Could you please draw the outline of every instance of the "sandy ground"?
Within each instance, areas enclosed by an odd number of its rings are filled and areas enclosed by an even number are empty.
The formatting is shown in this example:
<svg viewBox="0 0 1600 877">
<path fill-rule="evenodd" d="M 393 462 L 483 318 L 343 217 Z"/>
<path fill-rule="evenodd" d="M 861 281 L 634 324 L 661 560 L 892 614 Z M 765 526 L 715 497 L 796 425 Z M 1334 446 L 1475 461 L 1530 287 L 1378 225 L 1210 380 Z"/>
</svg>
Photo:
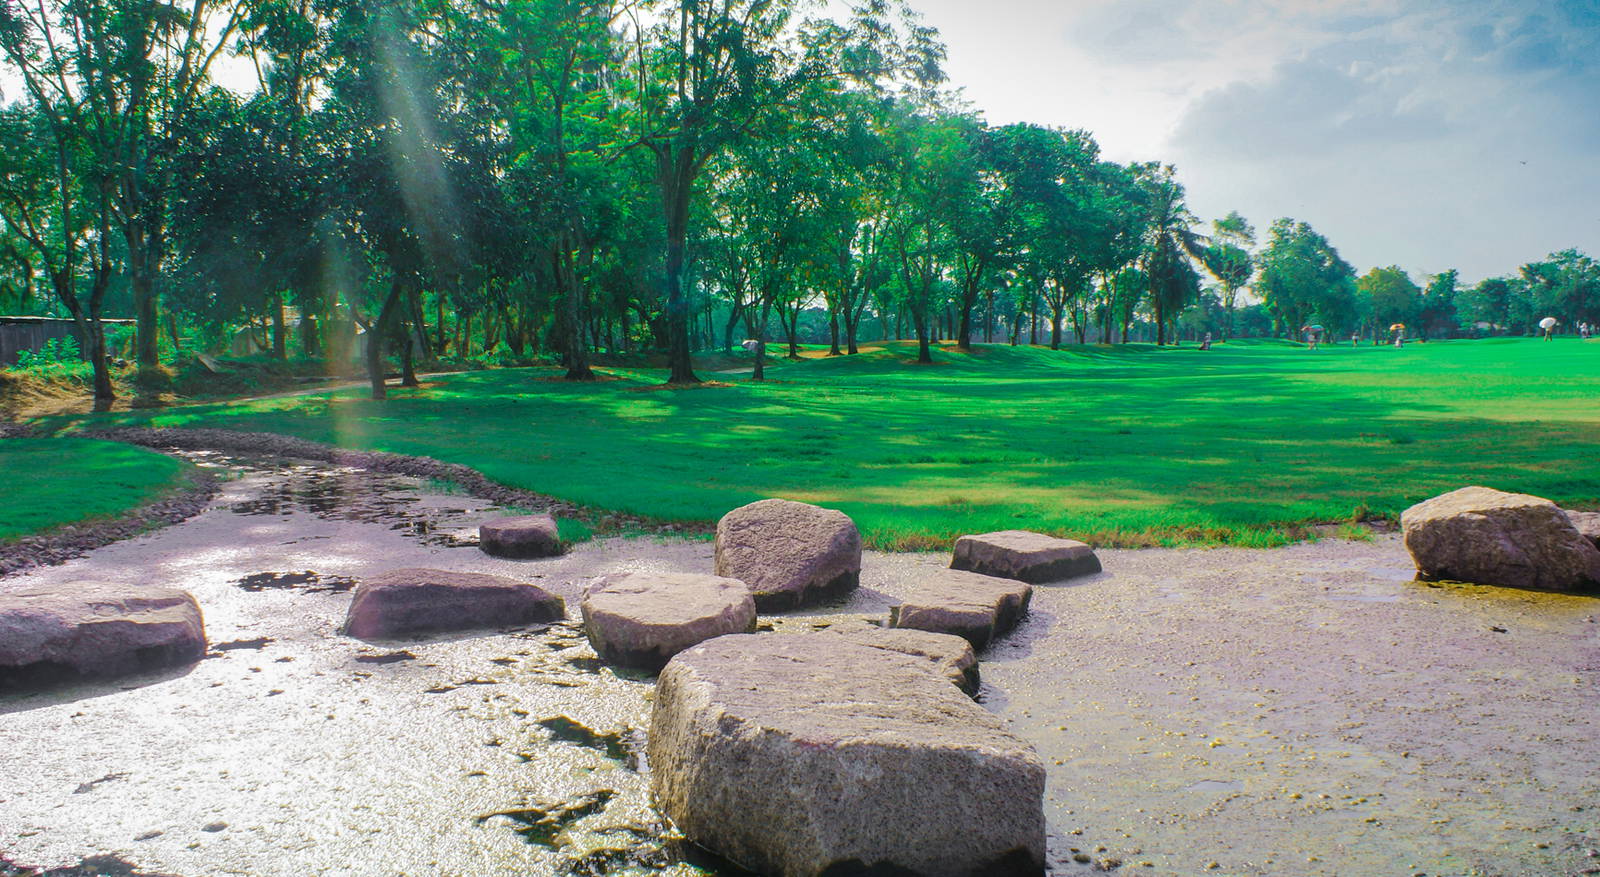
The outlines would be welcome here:
<svg viewBox="0 0 1600 877">
<path fill-rule="evenodd" d="M 175 527 L 98 550 L 66 565 L 0 579 L 0 589 L 92 578 L 186 587 L 203 604 L 214 654 L 191 669 L 50 693 L 0 696 L 0 859 L 53 867 L 109 854 L 151 873 L 289 875 L 703 873 L 662 833 L 635 756 L 649 714 L 650 680 L 601 667 L 573 625 L 399 643 L 367 643 L 338 636 L 350 579 L 393 566 L 433 566 L 517 575 L 562 592 L 574 617 L 582 587 L 602 571 L 643 567 L 711 571 L 710 543 L 620 538 L 585 544 L 561 559 L 522 562 L 491 559 L 470 545 L 474 524 L 494 510 L 412 479 L 285 465 L 253 468 L 226 484 L 208 512 Z M 1039 590 L 1022 627 L 983 656 L 981 701 L 1037 747 L 1050 769 L 1046 802 L 1053 873 L 1550 875 L 1600 872 L 1600 599 L 1418 582 L 1397 539 L 1327 541 L 1282 549 L 1101 551 L 1105 574 Z M 902 585 L 943 557 L 868 554 L 861 590 L 844 604 L 774 621 L 781 631 L 880 619 Z"/>
</svg>

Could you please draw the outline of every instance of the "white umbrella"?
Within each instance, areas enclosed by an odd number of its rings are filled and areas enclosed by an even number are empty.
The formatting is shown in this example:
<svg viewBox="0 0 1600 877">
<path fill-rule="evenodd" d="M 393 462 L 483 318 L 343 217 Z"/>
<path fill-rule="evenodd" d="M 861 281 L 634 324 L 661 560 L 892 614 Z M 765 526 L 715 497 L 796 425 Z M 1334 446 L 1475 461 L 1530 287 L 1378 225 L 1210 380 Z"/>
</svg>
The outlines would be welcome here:
<svg viewBox="0 0 1600 877">
<path fill-rule="evenodd" d="M 1558 320 L 1553 317 L 1546 317 L 1540 321 L 1539 326 L 1546 330 L 1553 329 L 1558 324 Z"/>
</svg>

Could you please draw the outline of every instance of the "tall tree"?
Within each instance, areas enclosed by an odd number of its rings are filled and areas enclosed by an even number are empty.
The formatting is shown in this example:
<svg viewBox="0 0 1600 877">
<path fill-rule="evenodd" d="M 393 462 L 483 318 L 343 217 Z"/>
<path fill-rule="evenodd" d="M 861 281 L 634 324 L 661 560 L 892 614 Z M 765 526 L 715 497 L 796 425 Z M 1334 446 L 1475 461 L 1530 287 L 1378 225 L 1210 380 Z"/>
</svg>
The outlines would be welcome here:
<svg viewBox="0 0 1600 877">
<path fill-rule="evenodd" d="M 1346 327 L 1355 320 L 1355 271 L 1328 241 L 1306 223 L 1282 217 L 1271 225 L 1268 242 L 1258 258 L 1259 274 L 1256 289 L 1275 321 L 1279 334 L 1293 334 L 1313 318 Z"/>
<path fill-rule="evenodd" d="M 1196 219 L 1184 203 L 1184 188 L 1176 181 L 1174 169 L 1171 165 L 1148 165 L 1141 176 L 1149 195 L 1144 252 L 1140 260 L 1149 288 L 1149 301 L 1155 316 L 1158 346 L 1165 343 L 1167 322 L 1175 319 L 1199 294 L 1199 278 L 1192 261 L 1203 259 L 1205 242 L 1191 230 Z"/>
<path fill-rule="evenodd" d="M 1225 218 L 1214 221 L 1210 245 L 1203 251 L 1201 261 L 1221 287 L 1221 304 L 1226 315 L 1223 321 L 1223 338 L 1229 337 L 1232 332 L 1233 315 L 1239 291 L 1246 286 L 1254 275 L 1255 261 L 1251 251 L 1255 245 L 1255 230 L 1245 218 L 1236 211 L 1232 211 Z"/>
</svg>

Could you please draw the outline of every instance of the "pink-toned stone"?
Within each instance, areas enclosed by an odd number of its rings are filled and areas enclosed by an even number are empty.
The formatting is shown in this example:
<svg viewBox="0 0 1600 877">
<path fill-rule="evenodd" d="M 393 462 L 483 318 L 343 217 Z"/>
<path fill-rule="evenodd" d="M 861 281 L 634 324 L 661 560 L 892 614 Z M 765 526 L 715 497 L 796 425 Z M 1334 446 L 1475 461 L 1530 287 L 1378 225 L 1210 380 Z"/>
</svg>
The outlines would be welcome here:
<svg viewBox="0 0 1600 877">
<path fill-rule="evenodd" d="M 1032 746 L 930 669 L 927 659 L 851 642 L 843 636 L 810 634 L 727 635 L 687 649 L 668 663 L 658 682 L 647 744 L 654 804 L 691 840 L 756 873 L 801 877 L 853 873 L 948 875 L 1041 875 L 1045 869 L 1044 766 Z"/>
<path fill-rule="evenodd" d="M 1551 501 L 1530 495 L 1509 493 L 1473 485 L 1421 502 L 1402 513 L 1401 522 L 1406 546 L 1422 576 L 1484 584 L 1569 591 L 1590 589 L 1600 583 L 1600 550 L 1577 530 L 1569 516 Z"/>
<path fill-rule="evenodd" d="M 564 553 L 565 548 L 560 540 L 557 523 L 551 515 L 531 515 L 498 518 L 482 523 L 479 529 L 481 550 L 494 556 L 519 559 L 557 556 Z"/>
<path fill-rule="evenodd" d="M 1600 548 L 1600 512 L 1564 510 L 1569 520 L 1581 535 Z"/>
<path fill-rule="evenodd" d="M 585 631 L 596 652 L 607 662 L 657 673 L 677 653 L 700 642 L 727 634 L 753 632 L 758 614 L 748 587 L 740 580 L 715 576 L 683 573 L 631 572 L 606 577 L 588 589 L 581 603 Z"/>
<path fill-rule="evenodd" d="M 0 593 L 0 689 L 9 683 L 24 684 L 76 677 L 113 677 L 162 667 L 191 663 L 202 658 L 207 646 L 201 610 L 191 594 L 173 589 L 94 582 L 79 582 L 68 585 Z"/>
<path fill-rule="evenodd" d="M 559 620 L 564 617 L 564 599 L 537 586 L 493 575 L 410 568 L 387 571 L 364 579 L 354 592 L 344 629 L 348 635 L 364 639 L 380 639 L 418 633 L 518 626 Z"/>
<path fill-rule="evenodd" d="M 758 609 L 763 612 L 785 611 L 852 590 L 858 586 L 862 551 L 859 533 L 853 522 L 841 512 L 789 500 L 769 499 L 743 506 L 726 514 L 718 524 L 715 548 L 715 574 L 737 579 L 748 584 Z"/>
<path fill-rule="evenodd" d="M 899 605 L 890 608 L 890 628 L 908 628 L 962 637 L 980 650 L 988 646 L 993 639 L 1014 627 L 1026 611 L 1032 596 L 1032 586 L 1024 582 L 958 570 L 949 569 L 924 572 L 906 590 Z"/>
<path fill-rule="evenodd" d="M 959 537 L 955 545 L 951 568 L 991 576 L 1014 579 L 1034 584 L 1052 582 L 1101 572 L 1101 565 L 1091 546 L 1078 541 L 1058 538 L 1030 531 L 1011 530 Z"/>
</svg>

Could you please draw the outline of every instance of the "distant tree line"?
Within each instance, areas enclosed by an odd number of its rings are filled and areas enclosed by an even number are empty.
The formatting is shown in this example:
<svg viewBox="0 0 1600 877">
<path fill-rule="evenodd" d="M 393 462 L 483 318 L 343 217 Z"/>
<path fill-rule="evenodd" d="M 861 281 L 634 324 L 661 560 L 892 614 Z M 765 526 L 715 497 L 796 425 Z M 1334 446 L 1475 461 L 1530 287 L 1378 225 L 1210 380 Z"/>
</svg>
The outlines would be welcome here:
<svg viewBox="0 0 1600 877">
<path fill-rule="evenodd" d="M 224 346 L 243 328 L 257 332 L 270 356 L 344 361 L 363 354 L 376 396 L 392 363 L 413 383 L 417 361 L 558 358 L 572 380 L 591 379 L 595 353 L 663 352 L 674 383 L 696 382 L 690 352 L 777 337 L 790 349 L 825 330 L 833 354 L 849 355 L 866 339 L 916 338 L 923 362 L 935 342 L 1083 343 L 1295 333 L 1309 321 L 1352 332 L 1403 322 L 1442 336 L 1473 327 L 1519 331 L 1545 313 L 1596 321 L 1595 263 L 1570 250 L 1512 276 L 1459 291 L 1448 271 L 1420 290 L 1396 268 L 1358 278 L 1327 241 L 1303 222 L 1275 221 L 1258 251 L 1254 228 L 1235 212 L 1202 231 L 1169 164 L 1107 162 L 1089 132 L 1021 124 L 991 127 L 946 90 L 940 37 L 897 0 L 861 0 L 842 21 L 815 17 L 805 0 L 203 0 L 177 5 L 144 0 L 0 0 L 0 80 L 21 85 L 0 108 L 0 307 L 63 311 L 77 321 L 101 399 L 113 396 L 103 315 L 130 313 L 138 321 L 130 352 L 145 379 L 159 379 L 164 356 Z M 221 64 L 253 72 L 254 88 L 228 90 L 215 85 Z"/>
</svg>

